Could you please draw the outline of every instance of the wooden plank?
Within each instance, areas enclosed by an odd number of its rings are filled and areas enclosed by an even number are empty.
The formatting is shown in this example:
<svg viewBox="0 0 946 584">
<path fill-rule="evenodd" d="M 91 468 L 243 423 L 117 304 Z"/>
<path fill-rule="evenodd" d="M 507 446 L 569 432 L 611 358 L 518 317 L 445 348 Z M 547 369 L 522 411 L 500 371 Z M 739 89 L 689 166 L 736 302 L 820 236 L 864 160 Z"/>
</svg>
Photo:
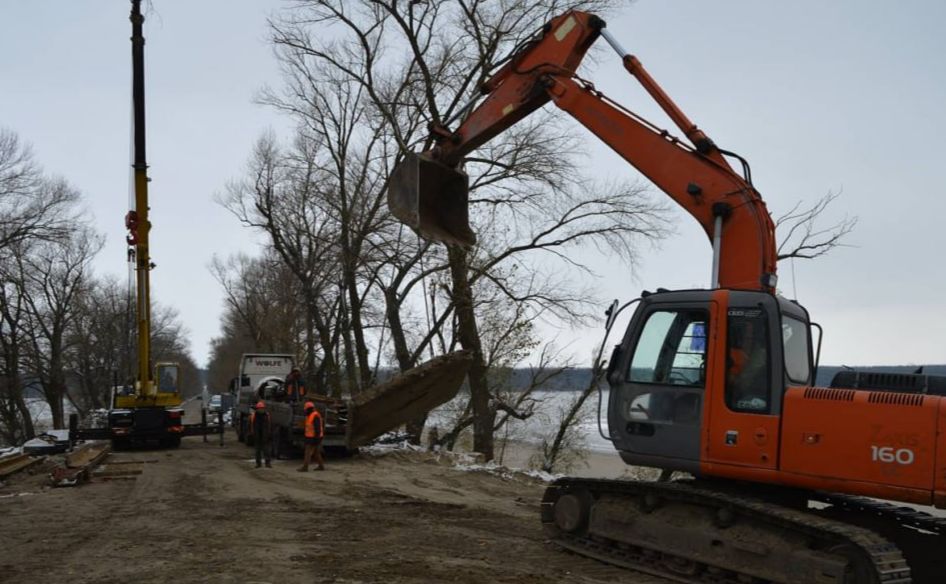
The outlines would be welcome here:
<svg viewBox="0 0 946 584">
<path fill-rule="evenodd" d="M 107 477 L 130 476 L 134 476 L 142 474 L 142 469 L 119 469 L 103 468 L 101 467 L 92 472 L 92 476 L 98 478 Z"/>
<path fill-rule="evenodd" d="M 69 468 L 78 468 L 94 466 L 103 460 L 111 451 L 111 445 L 107 442 L 89 442 L 76 449 L 71 453 L 66 456 L 66 466 Z"/>
<path fill-rule="evenodd" d="M 54 469 L 50 474 L 50 481 L 55 486 L 73 486 L 89 480 L 93 470 L 111 453 L 111 445 L 107 442 L 90 442 L 77 449 L 66 457 L 65 466 Z"/>
<path fill-rule="evenodd" d="M 44 457 L 34 457 L 24 454 L 17 454 L 19 455 L 10 456 L 0 459 L 0 479 L 6 478 L 30 467 L 44 459 Z"/>
</svg>

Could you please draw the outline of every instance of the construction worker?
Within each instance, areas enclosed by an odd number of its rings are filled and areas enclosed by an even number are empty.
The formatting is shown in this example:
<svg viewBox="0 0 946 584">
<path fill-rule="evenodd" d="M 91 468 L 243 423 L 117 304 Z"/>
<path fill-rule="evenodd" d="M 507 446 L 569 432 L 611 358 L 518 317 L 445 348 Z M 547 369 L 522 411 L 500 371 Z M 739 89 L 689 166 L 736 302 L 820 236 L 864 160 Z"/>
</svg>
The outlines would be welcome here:
<svg viewBox="0 0 946 584">
<path fill-rule="evenodd" d="M 254 405 L 254 410 L 250 416 L 250 426 L 251 430 L 254 434 L 256 468 L 260 468 L 262 459 L 265 459 L 265 466 L 271 469 L 271 440 L 272 430 L 271 417 L 269 413 L 265 408 L 265 402 L 260 400 Z"/>
<path fill-rule="evenodd" d="M 291 371 L 286 377 L 285 384 L 287 399 L 291 402 L 295 402 L 303 399 L 306 395 L 305 382 L 301 375 L 301 370 L 297 367 L 293 367 Z"/>
<path fill-rule="evenodd" d="M 309 464 L 314 460 L 317 465 L 317 470 L 324 470 L 324 463 L 321 451 L 321 445 L 324 434 L 324 425 L 321 415 L 315 405 L 312 401 L 307 401 L 304 407 L 304 411 L 306 415 L 304 429 L 305 445 L 303 466 L 296 470 L 300 472 L 307 472 L 309 469 Z"/>
</svg>

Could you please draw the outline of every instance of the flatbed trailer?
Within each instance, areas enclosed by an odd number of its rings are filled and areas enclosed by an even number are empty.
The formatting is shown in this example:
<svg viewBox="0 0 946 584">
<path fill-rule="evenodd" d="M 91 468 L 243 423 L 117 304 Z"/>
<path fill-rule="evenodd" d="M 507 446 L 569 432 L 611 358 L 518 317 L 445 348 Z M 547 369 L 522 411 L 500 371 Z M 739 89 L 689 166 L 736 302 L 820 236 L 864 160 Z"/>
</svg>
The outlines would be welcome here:
<svg viewBox="0 0 946 584">
<path fill-rule="evenodd" d="M 217 415 L 215 420 L 206 418 L 206 412 L 202 412 L 202 422 L 187 424 L 183 423 L 183 409 L 180 409 L 180 415 L 172 418 L 179 423 L 171 425 L 157 421 L 162 412 L 170 411 L 163 408 L 156 408 L 150 425 L 144 425 L 142 420 L 147 420 L 145 416 L 137 415 L 142 409 L 135 409 L 135 415 L 131 420 L 131 425 L 122 427 L 111 426 L 105 427 L 79 428 L 77 413 L 69 416 L 69 441 L 73 444 L 79 441 L 96 440 L 110 440 L 117 445 L 134 441 L 143 443 L 154 442 L 167 446 L 178 446 L 181 438 L 189 436 L 201 436 L 220 435 L 222 440 L 225 430 L 222 412 Z M 135 427 L 136 421 L 142 425 Z"/>
<path fill-rule="evenodd" d="M 302 401 L 286 402 L 278 375 L 266 376 L 260 372 L 256 384 L 241 368 L 241 386 L 237 401 L 232 412 L 232 421 L 237 430 L 238 439 L 252 446 L 253 438 L 249 428 L 249 418 L 253 406 L 259 399 L 263 399 L 272 418 L 275 455 L 280 457 L 302 447 L 304 440 L 304 401 L 312 401 L 320 411 L 325 429 L 323 447 L 344 452 L 353 451 L 380 436 L 448 401 L 456 395 L 465 378 L 472 360 L 470 351 L 458 351 L 438 357 L 366 390 L 351 398 L 344 399 L 308 393 Z M 286 355 L 246 355 L 244 365 L 256 359 L 259 364 L 267 361 L 273 365 Z"/>
</svg>

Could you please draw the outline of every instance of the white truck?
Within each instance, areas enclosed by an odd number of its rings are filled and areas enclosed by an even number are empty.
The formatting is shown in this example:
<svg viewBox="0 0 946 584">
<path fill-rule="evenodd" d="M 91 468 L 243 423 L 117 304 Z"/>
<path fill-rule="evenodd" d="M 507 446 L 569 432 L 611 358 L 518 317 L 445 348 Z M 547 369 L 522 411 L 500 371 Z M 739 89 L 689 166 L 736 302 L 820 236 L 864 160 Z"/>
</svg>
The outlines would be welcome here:
<svg viewBox="0 0 946 584">
<path fill-rule="evenodd" d="M 304 444 L 304 401 L 313 401 L 323 417 L 325 433 L 322 444 L 327 448 L 350 451 L 442 404 L 454 397 L 463 381 L 472 359 L 469 351 L 457 351 L 436 358 L 347 399 L 340 399 L 314 393 L 310 383 L 305 400 L 293 403 L 287 401 L 284 389 L 285 378 L 295 365 L 295 358 L 289 354 L 244 354 L 241 359 L 238 376 L 231 382 L 231 392 L 235 398 L 231 419 L 240 440 L 252 445 L 253 437 L 249 424 L 252 408 L 259 399 L 264 400 L 273 422 L 273 448 L 278 459 Z"/>
<path fill-rule="evenodd" d="M 304 401 L 288 402 L 284 389 L 285 378 L 296 365 L 294 356 L 287 354 L 243 354 L 238 375 L 233 385 L 237 388 L 235 403 L 231 415 L 232 423 L 236 427 L 239 440 L 252 446 L 254 438 L 249 422 L 253 407 L 260 399 L 265 402 L 273 423 L 273 447 L 277 458 L 302 445 L 304 432 Z M 313 401 L 321 413 L 325 427 L 324 448 L 347 448 L 346 437 L 347 410 L 345 401 L 314 394 L 306 396 L 306 401 Z"/>
</svg>

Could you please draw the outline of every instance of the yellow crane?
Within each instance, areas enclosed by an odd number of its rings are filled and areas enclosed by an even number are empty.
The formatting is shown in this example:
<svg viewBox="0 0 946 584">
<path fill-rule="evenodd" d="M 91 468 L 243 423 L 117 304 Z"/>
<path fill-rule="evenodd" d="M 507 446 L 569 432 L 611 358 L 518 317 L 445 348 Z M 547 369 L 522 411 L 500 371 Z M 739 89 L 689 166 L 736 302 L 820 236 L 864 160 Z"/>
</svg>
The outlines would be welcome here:
<svg viewBox="0 0 946 584">
<path fill-rule="evenodd" d="M 141 12 L 140 0 L 131 0 L 133 87 L 134 208 L 126 214 L 125 223 L 128 232 L 129 258 L 134 260 L 136 280 L 137 378 L 132 391 L 115 391 L 109 416 L 109 425 L 113 442 L 126 442 L 134 440 L 156 440 L 167 446 L 178 446 L 184 431 L 182 401 L 179 388 L 179 366 L 174 363 L 156 363 L 153 370 L 151 364 L 151 326 L 150 271 L 153 267 L 149 250 L 150 229 L 145 129 L 144 39 L 143 32 L 144 17 Z"/>
</svg>

